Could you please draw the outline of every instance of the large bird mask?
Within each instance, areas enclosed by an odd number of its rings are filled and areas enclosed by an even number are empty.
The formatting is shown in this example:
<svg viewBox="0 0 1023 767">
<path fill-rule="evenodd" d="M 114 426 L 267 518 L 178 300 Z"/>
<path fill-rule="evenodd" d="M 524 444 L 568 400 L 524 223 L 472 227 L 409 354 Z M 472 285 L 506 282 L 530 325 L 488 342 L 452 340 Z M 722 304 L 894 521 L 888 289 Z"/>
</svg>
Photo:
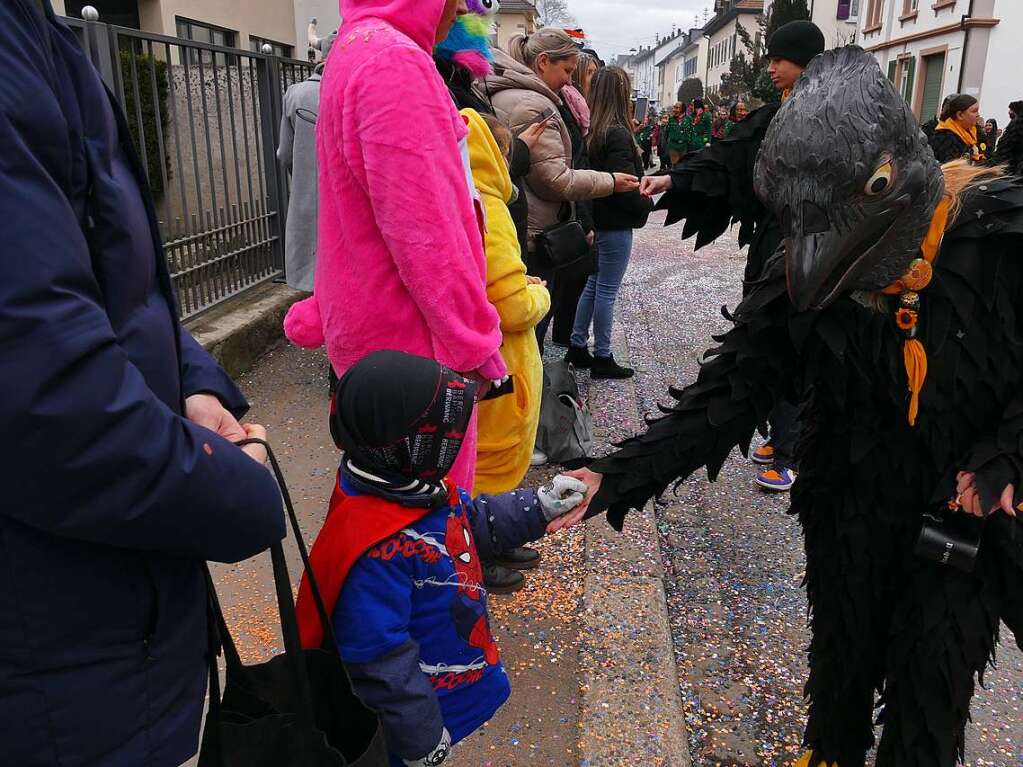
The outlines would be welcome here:
<svg viewBox="0 0 1023 767">
<path fill-rule="evenodd" d="M 909 106 L 881 71 L 876 59 L 855 45 L 824 53 L 813 60 L 770 125 L 756 162 L 755 183 L 759 198 L 781 221 L 789 295 L 797 310 L 820 309 L 852 291 L 875 291 L 888 286 L 904 274 L 918 253 L 944 189 L 944 177 Z"/>
</svg>

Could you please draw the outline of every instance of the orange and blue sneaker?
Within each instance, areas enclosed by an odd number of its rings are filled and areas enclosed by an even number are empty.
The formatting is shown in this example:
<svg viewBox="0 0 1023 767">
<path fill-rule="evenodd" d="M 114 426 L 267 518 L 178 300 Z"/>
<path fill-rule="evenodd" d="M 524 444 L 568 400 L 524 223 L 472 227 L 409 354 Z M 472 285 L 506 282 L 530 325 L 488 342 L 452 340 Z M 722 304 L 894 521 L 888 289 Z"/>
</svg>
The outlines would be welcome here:
<svg viewBox="0 0 1023 767">
<path fill-rule="evenodd" d="M 753 463 L 760 465 L 773 465 L 775 456 L 775 451 L 770 442 L 766 442 L 751 454 L 751 459 Z"/>
<path fill-rule="evenodd" d="M 796 481 L 796 473 L 793 469 L 782 466 L 777 466 L 764 471 L 757 475 L 755 481 L 757 485 L 766 490 L 776 492 L 786 492 L 790 490 Z"/>
</svg>

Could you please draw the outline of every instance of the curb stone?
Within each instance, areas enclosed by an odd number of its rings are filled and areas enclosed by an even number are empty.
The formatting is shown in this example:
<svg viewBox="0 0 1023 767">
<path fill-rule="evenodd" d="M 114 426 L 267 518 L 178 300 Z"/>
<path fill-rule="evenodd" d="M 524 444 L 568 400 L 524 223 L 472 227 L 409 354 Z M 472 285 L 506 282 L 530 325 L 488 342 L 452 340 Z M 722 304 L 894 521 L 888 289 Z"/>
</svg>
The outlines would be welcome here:
<svg viewBox="0 0 1023 767">
<path fill-rule="evenodd" d="M 581 654 L 582 688 L 580 727 L 582 765 L 589 767 L 610 767 L 614 765 L 642 765 L 646 767 L 691 767 L 688 738 L 664 586 L 664 575 L 653 507 L 651 503 L 641 512 L 630 512 L 623 533 L 615 532 L 601 515 L 588 521 L 586 531 L 586 566 Z M 614 386 L 629 386 L 630 401 L 636 402 L 635 382 L 614 382 Z M 590 404 L 600 396 L 599 386 L 590 385 Z M 606 432 L 611 425 L 598 423 L 595 432 Z"/>
<path fill-rule="evenodd" d="M 283 337 L 283 317 L 292 304 L 308 295 L 277 283 L 268 283 L 241 294 L 212 309 L 192 322 L 186 323 L 186 327 L 193 336 L 233 378 L 237 378 L 250 369 L 269 347 Z"/>
</svg>

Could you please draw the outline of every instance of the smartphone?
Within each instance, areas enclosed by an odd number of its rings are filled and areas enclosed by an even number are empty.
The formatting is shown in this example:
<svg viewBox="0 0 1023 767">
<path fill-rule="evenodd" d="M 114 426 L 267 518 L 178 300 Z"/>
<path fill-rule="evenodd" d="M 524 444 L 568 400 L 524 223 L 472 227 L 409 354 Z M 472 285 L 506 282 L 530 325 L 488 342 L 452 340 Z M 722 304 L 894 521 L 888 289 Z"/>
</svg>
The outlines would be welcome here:
<svg viewBox="0 0 1023 767">
<path fill-rule="evenodd" d="M 527 127 L 540 123 L 547 122 L 553 118 L 557 112 L 552 108 L 548 108 L 529 123 Z"/>
<path fill-rule="evenodd" d="M 641 122 L 646 118 L 649 108 L 649 98 L 641 98 L 636 99 L 634 113 L 635 119 Z"/>
</svg>

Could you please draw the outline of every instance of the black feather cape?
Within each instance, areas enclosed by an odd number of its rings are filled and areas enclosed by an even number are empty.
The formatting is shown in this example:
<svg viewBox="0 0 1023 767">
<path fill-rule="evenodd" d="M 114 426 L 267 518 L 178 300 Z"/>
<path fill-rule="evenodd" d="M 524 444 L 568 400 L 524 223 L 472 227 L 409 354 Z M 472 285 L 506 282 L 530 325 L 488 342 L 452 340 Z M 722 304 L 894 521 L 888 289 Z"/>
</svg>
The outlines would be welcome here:
<svg viewBox="0 0 1023 767">
<path fill-rule="evenodd" d="M 671 393 L 673 401 L 644 433 L 620 444 L 617 451 L 590 467 L 605 476 L 588 515 L 607 509 L 609 522 L 620 531 L 626 515 L 705 465 L 712 481 L 734 446 L 747 452 L 755 429 L 764 427 L 773 403 L 784 396 L 805 403 L 799 479 L 792 493 L 792 513 L 799 516 L 806 539 L 808 597 L 813 611 L 807 742 L 819 760 L 857 767 L 872 742 L 873 691 L 883 692 L 885 729 L 877 765 L 952 766 L 963 747 L 963 731 L 974 681 L 992 657 L 1001 618 L 1023 638 L 1023 530 L 1002 512 L 986 520 L 976 573 L 968 576 L 913 557 L 913 547 L 924 513 L 938 509 L 954 494 L 957 471 L 975 470 L 985 503 L 993 504 L 1007 482 L 1016 484 L 1018 504 L 1023 498 L 1023 318 L 1018 308 L 1023 291 L 1023 186 L 999 179 L 969 190 L 936 258 L 934 280 L 922 294 L 920 337 L 930 361 L 917 427 L 909 427 L 902 337 L 893 320 L 894 305 L 881 312 L 850 295 L 819 312 L 796 313 L 787 296 L 782 258 L 772 257 L 762 277 L 730 317 L 734 325 L 707 354 L 696 383 Z"/>
</svg>

